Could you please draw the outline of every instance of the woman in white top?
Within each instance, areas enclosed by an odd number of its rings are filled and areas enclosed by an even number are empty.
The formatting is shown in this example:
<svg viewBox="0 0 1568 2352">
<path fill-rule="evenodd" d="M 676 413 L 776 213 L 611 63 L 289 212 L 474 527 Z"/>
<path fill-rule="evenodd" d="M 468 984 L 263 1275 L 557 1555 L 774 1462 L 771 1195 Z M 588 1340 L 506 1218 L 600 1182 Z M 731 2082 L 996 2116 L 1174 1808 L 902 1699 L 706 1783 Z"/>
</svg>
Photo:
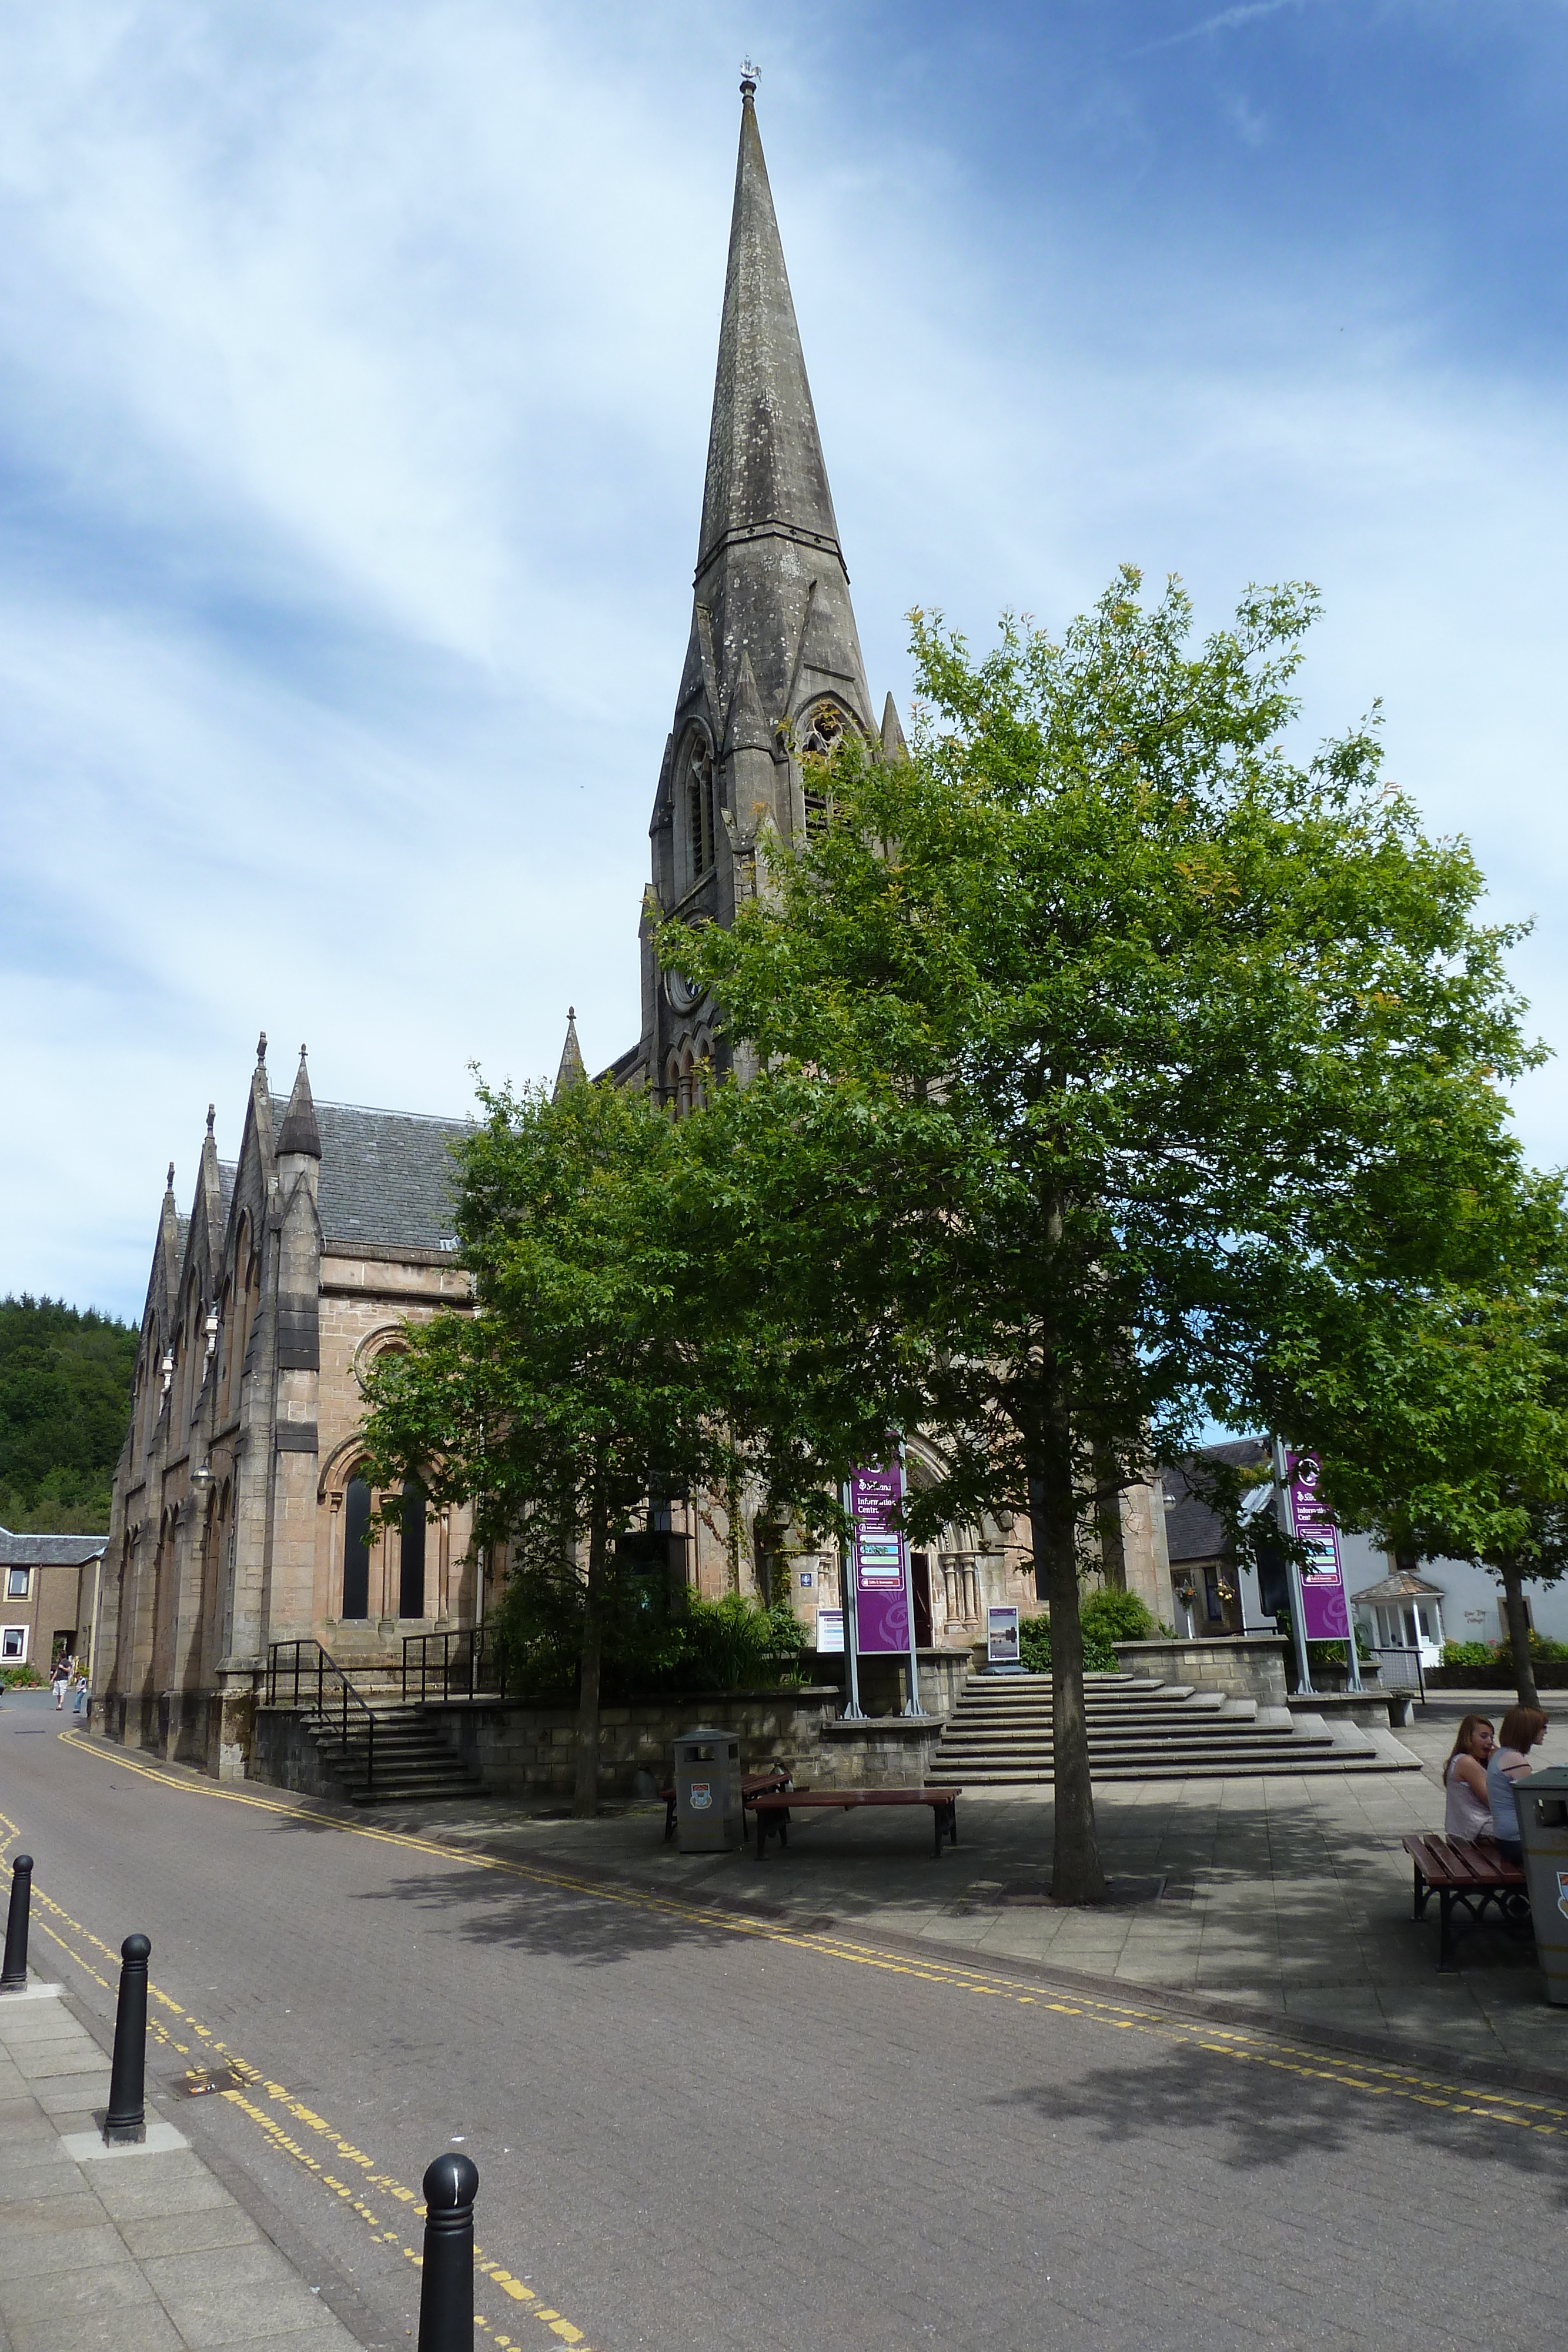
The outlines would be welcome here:
<svg viewBox="0 0 1568 2352">
<path fill-rule="evenodd" d="M 1442 1770 L 1446 1795 L 1445 1833 L 1450 1837 L 1469 1841 L 1492 1832 L 1492 1818 L 1489 1798 L 1486 1769 L 1495 1743 L 1492 1721 L 1485 1716 L 1473 1714 L 1462 1717 L 1454 1747 Z"/>
</svg>

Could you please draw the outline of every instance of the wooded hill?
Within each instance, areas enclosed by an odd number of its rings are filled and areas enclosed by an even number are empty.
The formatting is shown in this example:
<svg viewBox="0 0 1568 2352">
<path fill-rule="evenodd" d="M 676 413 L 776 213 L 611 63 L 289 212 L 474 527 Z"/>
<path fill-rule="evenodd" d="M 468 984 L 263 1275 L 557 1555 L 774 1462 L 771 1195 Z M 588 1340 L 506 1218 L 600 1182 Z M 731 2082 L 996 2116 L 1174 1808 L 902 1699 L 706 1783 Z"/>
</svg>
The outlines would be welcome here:
<svg viewBox="0 0 1568 2352">
<path fill-rule="evenodd" d="M 0 1300 L 0 1524 L 16 1532 L 102 1532 L 109 1527 L 112 1473 L 126 1431 L 138 1339 L 137 1328 L 90 1310 L 78 1310 L 59 1301 L 26 1296 Z"/>
</svg>

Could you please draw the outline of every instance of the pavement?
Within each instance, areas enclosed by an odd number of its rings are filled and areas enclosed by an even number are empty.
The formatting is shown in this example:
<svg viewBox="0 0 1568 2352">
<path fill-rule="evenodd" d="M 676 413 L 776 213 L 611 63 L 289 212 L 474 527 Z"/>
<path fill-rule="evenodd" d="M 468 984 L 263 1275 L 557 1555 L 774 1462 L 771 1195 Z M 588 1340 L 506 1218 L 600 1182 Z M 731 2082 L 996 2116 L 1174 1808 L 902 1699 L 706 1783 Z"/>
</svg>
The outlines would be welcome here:
<svg viewBox="0 0 1568 2352">
<path fill-rule="evenodd" d="M 618 1807 L 590 1825 L 489 1800 L 410 1808 L 386 1818 L 454 1843 L 736 1899 L 789 1906 L 865 1931 L 960 1948 L 985 1960 L 1026 1960 L 1119 1984 L 1283 2015 L 1293 2023 L 1490 2066 L 1501 2080 L 1544 2069 L 1568 2081 L 1568 2010 L 1547 2005 L 1532 1948 L 1489 1923 L 1460 1946 L 1460 1970 L 1438 1977 L 1437 1905 L 1418 1925 L 1412 1920 L 1412 1867 L 1400 1841 L 1406 1831 L 1443 1828 L 1441 1770 L 1464 1713 L 1502 1714 L 1496 1692 L 1435 1696 L 1398 1739 L 1422 1759 L 1422 1771 L 1105 1783 L 1094 1790 L 1098 1828 L 1113 1900 L 1103 1907 L 1058 1910 L 1048 1903 L 1052 1813 L 1051 1790 L 977 1791 L 959 1801 L 960 1845 L 934 1866 L 927 1817 L 896 1812 L 797 1814 L 787 1853 L 769 1843 L 767 1857 L 682 1855 L 658 1843 L 664 1806 Z M 1541 1761 L 1558 1761 L 1568 1740 L 1550 1731 Z"/>
<path fill-rule="evenodd" d="M 190 2146 L 172 2153 L 258 2233 L 202 2253 L 234 2344 L 262 2340 L 230 2268 L 263 2249 L 314 2307 L 300 2348 L 335 2323 L 375 2352 L 408 2347 L 417 2320 L 418 2179 L 442 2147 L 462 2145 L 480 2167 L 476 2343 L 512 2352 L 554 2341 L 605 2352 L 739 2352 L 807 2342 L 841 2352 L 910 2347 L 1459 2347 L 1561 2304 L 1568 2099 L 1562 2023 L 1516 1947 L 1478 1937 L 1458 1983 L 1436 1985 L 1436 1927 L 1411 1925 L 1398 1829 L 1441 1820 L 1435 1764 L 1452 1730 L 1435 1717 L 1407 1736 L 1433 1775 L 1104 1789 L 1099 1809 L 1113 1870 L 1166 1889 L 1082 1916 L 1042 1904 L 1050 1799 L 962 1801 L 959 1848 L 934 1861 L 926 1824 L 904 1816 L 820 1815 L 769 1857 L 680 1855 L 661 1844 L 662 1807 L 579 1824 L 493 1805 L 370 1816 L 251 1786 L 229 1787 L 86 1738 L 18 1696 L 0 1703 L 0 1846 L 36 1854 L 34 1952 L 103 2060 L 120 1937 L 135 1928 L 152 1937 L 150 2090 Z M 171 2158 L 81 2164 L 58 2157 L 22 2165 L 21 2196 L 57 2165 L 147 2273 L 132 2315 L 184 2326 L 104 2198 Z M 0 2312 L 16 2345 L 138 2343 L 129 2333 L 26 2335 L 47 2294 L 12 2322 L 11 2215 L 0 2211 Z M 224 2074 L 215 2096 L 177 2096 L 193 2065 Z M 78 2275 L 68 2248 L 47 2264 L 51 2282 Z"/>
<path fill-rule="evenodd" d="M 34 1976 L 26 1990 L 0 1995 L 0 2347 L 9 2352 L 333 2352 L 356 2341 L 221 2182 L 159 2103 L 149 2104 L 145 2143 L 106 2148 L 99 2131 L 110 2084 L 109 2057 L 54 1981 Z"/>
</svg>

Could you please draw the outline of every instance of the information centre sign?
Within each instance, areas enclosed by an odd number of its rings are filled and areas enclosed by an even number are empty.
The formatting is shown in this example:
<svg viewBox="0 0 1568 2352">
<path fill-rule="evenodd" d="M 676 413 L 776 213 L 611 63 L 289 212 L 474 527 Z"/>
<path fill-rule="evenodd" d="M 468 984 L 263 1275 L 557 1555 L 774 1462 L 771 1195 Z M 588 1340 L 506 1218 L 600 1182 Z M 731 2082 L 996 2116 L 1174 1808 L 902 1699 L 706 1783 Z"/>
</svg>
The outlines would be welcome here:
<svg viewBox="0 0 1568 2352">
<path fill-rule="evenodd" d="M 1309 1549 L 1300 1572 L 1305 1636 L 1310 1640 L 1346 1641 L 1351 1633 L 1337 1526 L 1318 1491 L 1319 1465 L 1313 1456 L 1286 1452 L 1286 1492 L 1291 1531 Z"/>
</svg>

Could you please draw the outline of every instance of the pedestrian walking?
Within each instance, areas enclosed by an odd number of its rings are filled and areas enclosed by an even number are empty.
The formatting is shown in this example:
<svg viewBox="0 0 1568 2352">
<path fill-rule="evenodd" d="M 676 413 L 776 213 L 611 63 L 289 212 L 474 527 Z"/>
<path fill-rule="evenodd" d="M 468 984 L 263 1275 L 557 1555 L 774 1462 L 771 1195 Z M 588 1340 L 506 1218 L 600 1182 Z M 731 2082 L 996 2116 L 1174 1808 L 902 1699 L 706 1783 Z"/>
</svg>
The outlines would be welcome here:
<svg viewBox="0 0 1568 2352">
<path fill-rule="evenodd" d="M 79 1716 L 89 1704 L 90 1696 L 89 1678 L 85 1670 L 78 1669 L 75 1681 L 75 1696 L 72 1713 Z"/>
<path fill-rule="evenodd" d="M 51 1685 L 54 1691 L 56 1709 L 59 1711 L 63 1708 L 65 1693 L 69 1673 L 69 1669 L 65 1657 L 56 1659 L 51 1674 Z"/>
</svg>

